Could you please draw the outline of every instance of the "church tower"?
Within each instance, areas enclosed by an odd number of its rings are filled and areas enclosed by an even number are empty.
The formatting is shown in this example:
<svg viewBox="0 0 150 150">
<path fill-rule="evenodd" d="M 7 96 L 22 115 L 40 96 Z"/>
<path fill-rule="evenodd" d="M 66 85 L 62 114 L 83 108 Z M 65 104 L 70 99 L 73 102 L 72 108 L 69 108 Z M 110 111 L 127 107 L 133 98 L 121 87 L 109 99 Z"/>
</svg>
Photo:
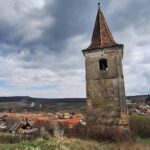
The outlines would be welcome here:
<svg viewBox="0 0 150 150">
<path fill-rule="evenodd" d="M 114 39 L 110 31 L 102 12 L 99 4 L 95 25 L 92 38 L 91 43 L 89 47 L 83 50 L 83 53 L 85 57 L 86 71 L 86 79 L 87 101 L 87 133 L 89 137 L 98 138 L 105 138 L 110 139 L 125 138 L 129 135 L 129 131 L 128 116 L 127 111 L 125 94 L 124 79 L 122 66 L 123 52 L 124 44 L 117 44 Z"/>
</svg>

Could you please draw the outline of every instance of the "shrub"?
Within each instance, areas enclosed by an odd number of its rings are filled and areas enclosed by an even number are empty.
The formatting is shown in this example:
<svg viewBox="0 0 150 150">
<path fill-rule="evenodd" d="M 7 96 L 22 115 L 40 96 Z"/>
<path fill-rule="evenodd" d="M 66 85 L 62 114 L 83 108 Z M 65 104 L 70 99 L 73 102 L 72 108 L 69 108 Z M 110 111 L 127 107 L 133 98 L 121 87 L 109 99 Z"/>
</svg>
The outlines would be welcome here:
<svg viewBox="0 0 150 150">
<path fill-rule="evenodd" d="M 149 138 L 150 138 L 150 116 L 138 116 L 134 115 L 130 117 L 130 125 L 131 133 L 133 137 Z"/>
<path fill-rule="evenodd" d="M 12 134 L 8 133 L 0 133 L 0 143 L 7 143 L 5 144 L 10 143 L 17 143 L 21 141 L 21 139 L 19 135 L 15 135 L 13 136 Z"/>
<path fill-rule="evenodd" d="M 10 143 L 8 144 L 13 144 L 25 141 L 27 141 L 32 139 L 32 140 L 37 138 L 34 134 L 33 136 L 31 135 L 32 136 L 27 135 L 29 136 L 19 134 L 5 133 L 0 132 L 0 144 L 2 143 L 5 144 L 3 143 L 7 144 Z"/>
</svg>

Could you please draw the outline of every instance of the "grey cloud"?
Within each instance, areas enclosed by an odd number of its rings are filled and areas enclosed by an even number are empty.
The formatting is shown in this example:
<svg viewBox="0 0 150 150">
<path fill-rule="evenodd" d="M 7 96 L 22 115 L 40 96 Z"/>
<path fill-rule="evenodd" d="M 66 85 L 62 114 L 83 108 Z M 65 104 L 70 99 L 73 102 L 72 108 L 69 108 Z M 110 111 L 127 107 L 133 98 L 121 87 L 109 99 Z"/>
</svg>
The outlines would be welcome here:
<svg viewBox="0 0 150 150">
<path fill-rule="evenodd" d="M 28 1 L 24 1 L 14 0 L 15 4 L 10 0 L 6 0 L 4 5 L 4 1 L 0 0 L 0 4 L 5 8 L 0 16 L 0 58 L 1 66 L 0 79 L 16 85 L 16 89 L 13 91 L 9 91 L 6 89 L 0 92 L 1 95 L 12 95 L 27 95 L 43 97 L 76 97 L 85 96 L 85 79 L 84 58 L 81 50 L 85 48 L 89 45 L 94 25 L 97 8 L 96 2 L 84 0 L 53 0 L 53 4 L 51 0 L 45 0 L 45 6 L 39 9 L 32 4 L 28 9 Z M 138 93 L 143 92 L 143 88 L 148 86 L 148 79 L 149 71 L 142 71 L 148 69 L 143 67 L 145 64 L 149 64 L 149 30 L 149 21 L 150 16 L 148 12 L 150 6 L 148 0 L 143 0 L 141 1 L 137 0 L 129 1 L 126 6 L 121 5 L 122 9 L 117 9 L 120 5 L 116 6 L 112 13 L 109 14 L 107 5 L 114 7 L 110 0 L 102 2 L 102 8 L 106 17 L 106 19 L 113 33 L 120 42 L 125 43 L 125 54 L 124 58 L 125 74 L 127 94 Z M 33 87 L 40 86 L 52 86 L 55 88 L 51 91 L 46 90 L 38 92 L 38 90 L 28 91 L 32 89 L 30 83 Z M 137 85 L 142 83 L 143 81 L 142 89 L 137 90 Z M 10 13 L 3 12 L 9 9 Z M 58 88 L 60 91 L 60 95 L 58 95 Z M 136 82 L 138 79 L 142 79 L 140 81 Z M 144 54 L 146 56 L 139 57 Z M 140 49 L 144 50 L 142 53 Z"/>
<path fill-rule="evenodd" d="M 126 27 L 130 26 L 132 24 L 135 29 L 136 27 L 136 29 L 138 33 L 138 29 L 142 27 L 140 26 L 144 26 L 149 23 L 150 17 L 149 13 L 150 7 L 149 0 L 141 0 L 143 1 L 137 0 L 130 0 L 127 5 L 126 9 L 123 9 L 124 6 L 122 5 L 121 4 L 119 0 L 118 3 L 120 3 L 122 9 L 115 9 L 115 12 L 111 14 L 108 16 L 109 20 L 109 21 L 111 25 L 112 30 L 116 31 L 121 30 Z"/>
<path fill-rule="evenodd" d="M 3 17 L 7 20 L 1 21 L 4 25 L 2 26 L 1 24 L 0 29 L 0 37 L 2 43 L 2 41 L 8 44 L 16 45 L 20 46 L 20 49 L 25 47 L 29 47 L 30 50 L 34 52 L 34 50 L 38 48 L 40 46 L 46 47 L 50 50 L 56 52 L 60 51 L 58 52 L 64 51 L 65 45 L 66 47 L 65 42 L 70 38 L 79 34 L 87 34 L 87 37 L 90 38 L 92 31 L 93 26 L 90 25 L 91 21 L 94 25 L 94 22 L 96 11 L 95 12 L 90 8 L 95 8 L 95 3 L 91 2 L 87 2 L 86 0 L 78 1 L 60 0 L 55 2 L 53 6 L 53 8 L 49 3 L 51 2 L 46 1 L 45 7 L 42 10 L 32 9 L 29 13 L 23 12 L 22 6 L 20 1 L 19 5 L 18 2 L 11 4 L 15 6 L 10 9 L 16 9 L 13 11 L 15 15 L 19 17 L 15 17 L 13 25 L 11 25 L 9 21 L 8 23 L 8 18 L 6 18 L 10 16 L 5 16 Z M 45 26 L 46 23 L 50 23 L 52 18 L 54 22 L 51 26 L 49 25 Z M 39 25 L 31 27 L 33 26 L 30 25 L 35 25 L 33 24 L 36 23 Z M 45 23 L 43 18 L 47 19 L 47 22 Z M 41 35 L 37 38 L 37 32 Z M 35 39 L 30 39 L 31 36 L 35 37 Z M 26 30 L 26 28 L 28 28 L 31 30 Z M 52 17 L 49 21 L 48 18 Z M 91 32 L 88 32 L 90 28 Z M 10 19 L 13 20 L 13 18 Z M 4 22 L 7 21 L 6 23 Z"/>
<path fill-rule="evenodd" d="M 92 33 L 87 32 L 91 26 L 90 24 L 91 20 L 93 21 L 95 15 L 92 10 L 91 7 L 93 8 L 95 4 L 89 1 L 88 3 L 86 0 L 78 0 L 74 1 L 66 0 L 59 0 L 57 1 L 56 1 L 52 10 L 50 10 L 47 6 L 46 9 L 47 14 L 51 14 L 55 19 L 55 21 L 52 27 L 50 28 L 45 29 L 44 33 L 43 31 L 43 37 L 45 37 L 41 39 L 41 42 L 46 45 L 52 50 L 61 52 L 62 48 L 63 50 L 65 46 L 65 41 L 66 41 L 70 38 L 79 34 L 86 34 L 88 35 Z M 89 15 L 90 13 L 90 17 Z"/>
</svg>

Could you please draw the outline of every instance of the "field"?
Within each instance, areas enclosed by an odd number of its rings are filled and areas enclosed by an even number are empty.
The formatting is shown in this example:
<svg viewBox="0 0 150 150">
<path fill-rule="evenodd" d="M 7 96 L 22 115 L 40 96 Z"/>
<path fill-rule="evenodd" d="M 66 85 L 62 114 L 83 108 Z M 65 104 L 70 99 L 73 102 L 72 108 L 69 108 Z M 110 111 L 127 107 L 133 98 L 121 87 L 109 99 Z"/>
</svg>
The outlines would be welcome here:
<svg viewBox="0 0 150 150">
<path fill-rule="evenodd" d="M 24 142 L 16 144 L 0 144 L 0 150 L 150 150 L 150 139 L 144 139 L 146 140 L 139 139 L 138 138 L 136 142 L 131 141 L 129 142 L 119 143 L 115 143 L 99 142 L 87 140 L 83 141 L 84 140 L 74 139 L 62 138 L 58 139 L 54 138 L 52 138 L 48 140 L 39 139 L 27 142 Z"/>
</svg>

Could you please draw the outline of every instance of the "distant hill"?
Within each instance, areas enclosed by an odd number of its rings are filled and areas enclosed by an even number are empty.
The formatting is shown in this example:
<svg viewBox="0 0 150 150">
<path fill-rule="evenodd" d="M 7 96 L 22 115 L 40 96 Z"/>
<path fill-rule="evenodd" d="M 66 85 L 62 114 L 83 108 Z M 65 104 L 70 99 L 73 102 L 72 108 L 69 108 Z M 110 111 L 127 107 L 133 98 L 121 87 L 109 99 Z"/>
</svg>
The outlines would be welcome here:
<svg viewBox="0 0 150 150">
<path fill-rule="evenodd" d="M 0 97 L 0 112 L 8 111 L 14 109 L 18 112 L 27 108 L 30 108 L 31 104 L 34 102 L 35 109 L 33 111 L 38 110 L 39 110 L 39 106 L 42 105 L 43 109 L 43 111 L 50 112 L 63 111 L 72 112 L 76 112 L 80 113 L 81 112 L 85 112 L 85 108 L 86 104 L 85 102 L 85 98 L 72 98 L 52 99 L 40 98 L 36 98 L 25 96 L 18 96 L 14 97 Z M 32 109 L 30 110 L 32 111 Z"/>
<path fill-rule="evenodd" d="M 40 102 L 44 101 L 43 102 L 47 101 L 54 102 L 85 102 L 86 100 L 86 98 L 37 98 L 26 96 L 16 96 L 12 97 L 0 97 L 0 102 L 18 102 L 22 101 L 31 102 Z M 127 96 L 127 100 L 140 100 L 138 101 L 143 100 L 141 101 L 146 100 L 144 99 L 148 96 L 146 95 L 137 95 L 135 96 Z"/>
<path fill-rule="evenodd" d="M 137 95 L 135 96 L 127 96 L 127 100 L 133 100 L 140 101 L 144 101 L 148 95 Z"/>
<path fill-rule="evenodd" d="M 33 102 L 39 102 L 43 101 L 44 103 L 44 101 L 59 102 L 85 102 L 85 98 L 37 98 L 25 96 L 16 96 L 14 97 L 0 97 L 0 102 L 18 102 L 22 101 Z"/>
<path fill-rule="evenodd" d="M 33 103 L 34 102 L 35 109 L 33 111 L 38 110 L 39 110 L 39 106 L 42 105 L 43 109 L 43 111 L 50 112 L 62 111 L 69 112 L 74 112 L 83 113 L 83 115 L 86 111 L 86 99 L 84 98 L 50 98 L 52 99 L 46 98 L 37 98 L 25 96 L 18 96 L 14 97 L 0 97 L 0 112 L 8 111 L 12 109 L 18 110 L 16 111 L 18 112 L 24 110 L 24 108 L 30 108 L 30 107 Z M 144 101 L 146 97 L 146 95 L 142 95 L 138 96 L 128 96 L 127 98 L 128 100 L 137 101 Z M 30 110 L 32 111 L 32 109 Z"/>
</svg>

